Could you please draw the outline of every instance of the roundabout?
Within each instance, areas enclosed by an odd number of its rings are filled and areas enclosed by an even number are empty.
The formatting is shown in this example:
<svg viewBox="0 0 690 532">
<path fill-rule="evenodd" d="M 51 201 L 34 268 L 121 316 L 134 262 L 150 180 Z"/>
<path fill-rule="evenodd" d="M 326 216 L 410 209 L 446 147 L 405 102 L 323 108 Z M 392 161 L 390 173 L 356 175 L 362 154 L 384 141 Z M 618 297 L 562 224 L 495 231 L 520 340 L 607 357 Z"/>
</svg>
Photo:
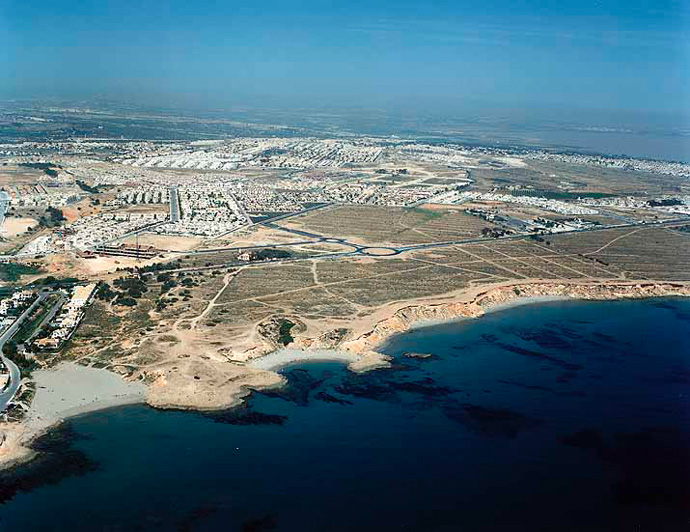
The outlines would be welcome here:
<svg viewBox="0 0 690 532">
<path fill-rule="evenodd" d="M 392 256 L 400 254 L 402 252 L 399 250 L 394 248 L 382 247 L 363 247 L 358 250 L 360 254 L 372 256 Z"/>
</svg>

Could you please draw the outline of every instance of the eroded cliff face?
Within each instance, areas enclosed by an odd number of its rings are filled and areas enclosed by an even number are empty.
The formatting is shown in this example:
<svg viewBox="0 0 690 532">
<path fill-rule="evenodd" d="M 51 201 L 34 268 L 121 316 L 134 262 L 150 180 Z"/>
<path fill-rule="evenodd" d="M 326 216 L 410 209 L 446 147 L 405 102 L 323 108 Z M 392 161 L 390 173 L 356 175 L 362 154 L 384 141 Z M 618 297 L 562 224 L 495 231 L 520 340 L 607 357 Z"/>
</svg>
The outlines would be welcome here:
<svg viewBox="0 0 690 532">
<path fill-rule="evenodd" d="M 354 339 L 341 343 L 339 348 L 359 353 L 373 351 L 391 336 L 408 330 L 413 326 L 425 322 L 436 322 L 447 321 L 465 317 L 479 317 L 490 307 L 512 303 L 521 298 L 544 298 L 551 297 L 587 300 L 604 300 L 658 297 L 675 295 L 682 296 L 690 296 L 690 285 L 683 283 L 620 283 L 594 284 L 541 283 L 505 286 L 488 290 L 479 294 L 470 301 L 445 302 L 437 304 L 413 305 L 400 309 L 391 316 L 378 322 L 371 330 Z"/>
</svg>

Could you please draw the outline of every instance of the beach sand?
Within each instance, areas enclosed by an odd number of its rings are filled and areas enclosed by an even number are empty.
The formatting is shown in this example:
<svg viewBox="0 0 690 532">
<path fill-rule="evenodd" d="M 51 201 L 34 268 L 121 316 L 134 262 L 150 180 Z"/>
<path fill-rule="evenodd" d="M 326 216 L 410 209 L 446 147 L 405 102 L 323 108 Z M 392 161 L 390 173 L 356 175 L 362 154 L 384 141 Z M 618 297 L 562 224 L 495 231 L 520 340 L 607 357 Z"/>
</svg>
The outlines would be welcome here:
<svg viewBox="0 0 690 532">
<path fill-rule="evenodd" d="M 494 304 L 484 309 L 484 314 L 526 305 L 537 304 L 561 301 L 572 301 L 576 299 L 566 296 L 532 296 L 530 297 L 521 297 L 502 303 Z"/>
<path fill-rule="evenodd" d="M 307 350 L 283 348 L 264 356 L 251 361 L 246 365 L 259 369 L 275 371 L 292 364 L 315 362 L 341 362 L 347 365 L 352 371 L 359 372 L 365 371 L 379 367 L 385 367 L 389 365 L 389 358 L 378 353 L 356 353 L 332 349 L 319 349 Z"/>
<path fill-rule="evenodd" d="M 32 376 L 36 386 L 36 393 L 28 416 L 22 423 L 0 423 L 0 463 L 0 468 L 30 459 L 34 453 L 27 445 L 34 438 L 67 418 L 94 411 L 125 404 L 144 403 L 146 388 L 142 383 L 124 381 L 120 376 L 106 370 L 79 366 L 73 363 L 64 362 L 52 369 L 35 371 Z"/>
</svg>

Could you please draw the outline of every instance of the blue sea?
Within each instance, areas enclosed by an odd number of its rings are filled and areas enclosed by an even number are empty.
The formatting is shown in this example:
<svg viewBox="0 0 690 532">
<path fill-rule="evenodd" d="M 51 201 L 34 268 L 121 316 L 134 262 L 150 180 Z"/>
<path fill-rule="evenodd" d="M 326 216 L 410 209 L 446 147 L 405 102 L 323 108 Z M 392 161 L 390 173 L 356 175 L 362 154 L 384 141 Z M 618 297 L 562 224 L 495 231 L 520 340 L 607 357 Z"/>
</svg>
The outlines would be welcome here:
<svg viewBox="0 0 690 532">
<path fill-rule="evenodd" d="M 394 359 L 394 367 L 356 375 L 336 363 L 303 364 L 285 368 L 289 386 L 270 393 L 253 393 L 246 407 L 216 414 L 158 411 L 142 406 L 122 407 L 74 418 L 36 443 L 43 455 L 38 461 L 0 477 L 0 530 L 27 530 L 332 531 L 670 531 L 690 529 L 690 300 L 655 299 L 642 301 L 596 302 L 554 302 L 523 306 L 490 313 L 481 318 L 416 329 L 393 338 L 384 348 Z M 408 358 L 409 352 L 429 354 L 429 359 Z"/>
</svg>

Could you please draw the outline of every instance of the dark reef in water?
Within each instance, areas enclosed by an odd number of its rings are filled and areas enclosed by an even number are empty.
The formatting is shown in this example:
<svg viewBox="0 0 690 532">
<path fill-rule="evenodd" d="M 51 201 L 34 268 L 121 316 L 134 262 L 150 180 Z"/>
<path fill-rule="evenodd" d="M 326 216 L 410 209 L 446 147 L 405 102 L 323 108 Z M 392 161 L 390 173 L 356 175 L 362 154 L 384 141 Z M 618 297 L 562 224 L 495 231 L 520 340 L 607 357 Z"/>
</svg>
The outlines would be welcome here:
<svg viewBox="0 0 690 532">
<path fill-rule="evenodd" d="M 544 349 L 558 349 L 565 350 L 570 348 L 572 344 L 568 339 L 563 338 L 564 334 L 564 330 L 555 330 L 555 327 L 551 329 L 540 329 L 536 331 L 532 330 L 522 331 L 517 331 L 515 334 L 523 340 L 531 342 Z M 570 337 L 575 335 L 569 334 Z"/>
<path fill-rule="evenodd" d="M 315 399 L 328 403 L 331 403 L 343 405 L 352 405 L 352 402 L 344 399 L 339 398 L 326 392 L 322 391 L 315 394 Z"/>
<path fill-rule="evenodd" d="M 196 529 L 196 527 L 206 519 L 214 514 L 218 511 L 219 507 L 217 504 L 210 503 L 206 503 L 198 506 L 191 511 L 176 527 L 178 532 L 190 532 Z"/>
<path fill-rule="evenodd" d="M 388 386 L 384 384 L 378 384 L 371 382 L 361 381 L 357 381 L 353 379 L 344 379 L 340 385 L 335 386 L 334 390 L 340 394 L 343 395 L 380 401 L 391 402 L 395 402 L 399 401 L 398 394 Z"/>
<path fill-rule="evenodd" d="M 85 439 L 85 436 L 76 433 L 69 424 L 65 424 L 44 434 L 31 443 L 31 448 L 38 454 L 30 463 L 4 471 L 0 471 L 0 504 L 10 501 L 17 493 L 26 493 L 45 485 L 57 484 L 66 478 L 85 474 L 98 469 L 98 464 L 82 452 L 74 448 L 73 444 L 77 441 Z M 2 520 L 0 511 L 0 523 Z"/>
<path fill-rule="evenodd" d="M 267 515 L 259 518 L 249 520 L 242 524 L 242 532 L 269 532 L 277 530 L 277 521 L 275 516 L 271 515 Z"/>
<path fill-rule="evenodd" d="M 533 418 L 505 408 L 491 408 L 468 403 L 449 402 L 444 405 L 443 412 L 450 419 L 465 426 L 469 429 L 483 435 L 494 436 L 500 436 L 508 438 L 515 438 L 520 432 L 537 427 L 542 423 L 540 419 Z"/>
<path fill-rule="evenodd" d="M 527 384 L 508 379 L 502 379 L 497 381 L 502 384 L 513 386 L 527 390 L 540 391 L 563 397 L 582 397 L 587 396 L 585 392 L 575 390 L 567 391 L 559 391 L 547 386 Z M 569 382 L 568 378 L 563 379 L 561 375 L 556 381 L 562 383 Z"/>
<path fill-rule="evenodd" d="M 311 392 L 319 388 L 326 379 L 324 378 L 315 378 L 308 370 L 302 369 L 295 369 L 283 372 L 287 379 L 287 384 L 279 388 L 271 390 L 263 390 L 260 393 L 266 396 L 279 398 L 292 403 L 302 406 L 308 406 Z"/>
<path fill-rule="evenodd" d="M 517 346 L 496 341 L 492 342 L 499 347 L 507 351 L 523 356 L 530 357 L 542 360 L 570 371 L 575 371 L 583 368 L 581 365 L 564 361 L 556 357 L 527 349 Z"/>
<path fill-rule="evenodd" d="M 417 394 L 428 397 L 437 397 L 446 396 L 457 391 L 452 388 L 447 386 L 436 386 L 434 380 L 428 377 L 417 381 L 391 381 L 389 384 L 394 390 L 413 394 Z"/>
<path fill-rule="evenodd" d="M 283 425 L 287 419 L 287 416 L 275 414 L 268 414 L 252 410 L 252 409 L 245 406 L 241 406 L 233 409 L 222 412 L 206 413 L 202 415 L 216 423 L 221 423 L 233 425 L 247 426 L 254 425 Z"/>
</svg>

